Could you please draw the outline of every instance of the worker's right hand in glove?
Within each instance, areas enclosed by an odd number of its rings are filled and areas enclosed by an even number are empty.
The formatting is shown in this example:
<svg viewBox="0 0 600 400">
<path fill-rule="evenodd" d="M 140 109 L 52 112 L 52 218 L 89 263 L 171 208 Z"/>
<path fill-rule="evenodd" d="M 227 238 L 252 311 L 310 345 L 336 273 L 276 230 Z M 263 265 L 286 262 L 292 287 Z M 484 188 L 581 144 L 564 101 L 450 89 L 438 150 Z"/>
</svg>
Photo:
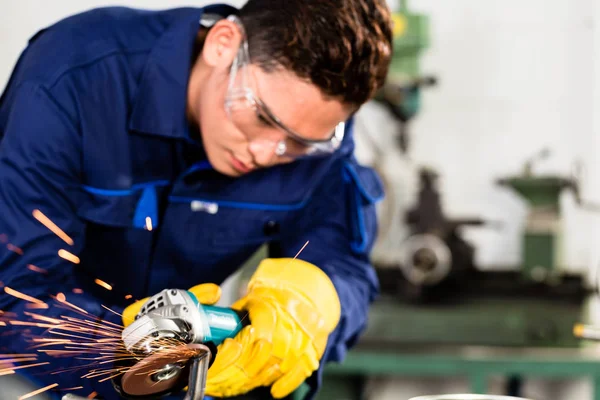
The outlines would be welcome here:
<svg viewBox="0 0 600 400">
<path fill-rule="evenodd" d="M 281 398 L 291 393 L 318 368 L 330 334 L 338 324 L 341 308 L 337 292 L 328 276 L 317 266 L 298 259 L 266 259 L 261 263 L 249 282 L 247 294 L 234 304 L 232 308 L 248 312 L 250 324 L 244 328 L 232 339 L 227 339 L 219 346 L 216 358 L 208 373 L 206 392 L 209 396 L 228 397 L 240 395 L 260 386 L 271 386 L 271 396 Z"/>
</svg>

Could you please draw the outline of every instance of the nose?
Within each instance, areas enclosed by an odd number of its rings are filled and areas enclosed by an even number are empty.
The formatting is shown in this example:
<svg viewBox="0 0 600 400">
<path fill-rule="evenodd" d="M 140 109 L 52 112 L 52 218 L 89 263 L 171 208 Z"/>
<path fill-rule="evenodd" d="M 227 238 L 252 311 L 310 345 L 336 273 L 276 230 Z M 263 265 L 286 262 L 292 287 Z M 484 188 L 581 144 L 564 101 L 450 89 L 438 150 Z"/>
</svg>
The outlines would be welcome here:
<svg viewBox="0 0 600 400">
<path fill-rule="evenodd" d="M 277 142 L 263 139 L 257 139 L 259 140 L 254 140 L 249 143 L 249 151 L 251 154 L 255 163 L 260 166 L 268 166 L 274 164 L 276 159 L 278 144 Z"/>
</svg>

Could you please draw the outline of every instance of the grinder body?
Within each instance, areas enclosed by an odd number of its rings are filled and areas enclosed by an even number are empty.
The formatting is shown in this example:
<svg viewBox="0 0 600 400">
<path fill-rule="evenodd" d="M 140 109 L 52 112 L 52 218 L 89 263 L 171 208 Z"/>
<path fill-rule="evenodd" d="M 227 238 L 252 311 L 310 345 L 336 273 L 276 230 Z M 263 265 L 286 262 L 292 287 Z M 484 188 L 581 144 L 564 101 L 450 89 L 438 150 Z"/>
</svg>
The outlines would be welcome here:
<svg viewBox="0 0 600 400">
<path fill-rule="evenodd" d="M 186 398 L 202 399 L 207 371 L 216 354 L 217 346 L 228 338 L 234 337 L 248 322 L 245 314 L 229 308 L 201 304 L 192 292 L 179 289 L 166 289 L 146 300 L 136 317 L 134 322 L 123 330 L 122 339 L 125 347 L 136 359 L 127 372 L 113 381 L 113 386 L 123 397 L 135 399 L 157 398 L 179 391 L 190 384 Z"/>
</svg>

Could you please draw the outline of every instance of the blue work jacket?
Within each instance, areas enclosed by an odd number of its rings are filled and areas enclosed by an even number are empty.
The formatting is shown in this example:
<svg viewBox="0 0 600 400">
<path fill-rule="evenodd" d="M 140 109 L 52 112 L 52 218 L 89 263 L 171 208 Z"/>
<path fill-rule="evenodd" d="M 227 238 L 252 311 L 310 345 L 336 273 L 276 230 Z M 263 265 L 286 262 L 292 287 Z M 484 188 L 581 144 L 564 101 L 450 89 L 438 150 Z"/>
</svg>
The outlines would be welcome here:
<svg viewBox="0 0 600 400">
<path fill-rule="evenodd" d="M 368 257 L 376 232 L 375 202 L 383 195 L 380 181 L 372 170 L 359 165 L 353 157 L 352 120 L 348 122 L 342 147 L 332 155 L 259 170 L 235 179 L 216 172 L 206 160 L 199 134 L 186 121 L 186 90 L 200 18 L 203 12 L 230 14 L 237 10 L 219 4 L 209 7 L 150 11 L 125 8 L 99 8 L 67 18 L 33 35 L 18 61 L 0 101 L 0 280 L 6 286 L 54 305 L 49 295 L 65 294 L 67 301 L 102 319 L 120 324 L 120 318 L 102 306 L 118 312 L 133 301 L 167 288 L 186 288 L 204 282 L 221 283 L 264 243 L 276 243 L 282 256 L 292 257 L 309 241 L 300 257 L 322 268 L 334 282 L 342 304 L 342 318 L 329 340 L 324 361 L 340 361 L 366 325 L 368 307 L 378 291 L 377 279 Z M 50 364 L 20 371 L 42 386 L 58 382 L 61 388 L 84 386 L 74 394 L 87 395 L 94 390 L 105 399 L 118 397 L 108 381 L 80 377 L 98 365 L 55 375 L 43 373 L 91 363 L 73 358 L 49 358 Z M 30 353 L 27 335 L 10 327 L 0 327 L 0 352 Z M 74 240 L 68 245 L 31 215 L 33 210 L 40 210 Z M 27 302 L 4 293 L 0 295 L 0 310 L 23 316 Z M 77 313 L 53 305 L 36 313 L 58 318 Z M 57 255 L 63 249 L 81 259 L 77 265 Z M 322 378 L 322 368 L 307 381 L 314 391 Z M 98 279 L 112 286 L 112 290 L 94 283 Z"/>
</svg>

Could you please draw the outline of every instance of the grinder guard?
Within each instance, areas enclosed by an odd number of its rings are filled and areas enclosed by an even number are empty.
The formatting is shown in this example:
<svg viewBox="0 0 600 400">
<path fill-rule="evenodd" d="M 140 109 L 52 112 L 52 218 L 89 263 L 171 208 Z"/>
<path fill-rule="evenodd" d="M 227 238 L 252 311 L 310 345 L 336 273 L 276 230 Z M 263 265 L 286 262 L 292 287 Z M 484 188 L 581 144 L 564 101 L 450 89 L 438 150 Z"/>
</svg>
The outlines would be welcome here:
<svg viewBox="0 0 600 400">
<path fill-rule="evenodd" d="M 127 369 L 128 371 L 112 379 L 113 388 L 124 398 L 134 400 L 145 399 L 155 399 L 180 392 L 187 386 L 190 386 L 185 399 L 199 399 L 203 397 L 205 375 L 215 358 L 218 344 L 222 343 L 226 338 L 235 336 L 247 322 L 247 314 L 232 309 L 200 304 L 192 292 L 176 289 L 166 289 L 146 301 L 132 324 L 125 328 L 122 333 L 124 347 L 134 356 L 130 359 L 116 361 L 114 365 L 116 369 Z"/>
</svg>

